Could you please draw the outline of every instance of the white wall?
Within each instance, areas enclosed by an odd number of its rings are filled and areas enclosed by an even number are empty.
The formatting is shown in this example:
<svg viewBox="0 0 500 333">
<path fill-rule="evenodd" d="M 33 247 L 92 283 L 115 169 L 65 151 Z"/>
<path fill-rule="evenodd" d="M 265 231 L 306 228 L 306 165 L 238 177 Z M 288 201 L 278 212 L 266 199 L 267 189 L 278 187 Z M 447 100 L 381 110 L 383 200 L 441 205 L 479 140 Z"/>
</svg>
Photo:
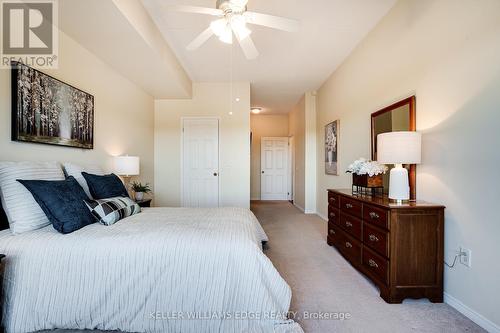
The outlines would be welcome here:
<svg viewBox="0 0 500 333">
<path fill-rule="evenodd" d="M 288 121 L 288 115 L 253 115 L 252 113 L 251 118 L 252 143 L 251 150 L 251 200 L 260 200 L 261 194 L 261 137 L 288 137 L 289 126 Z"/>
<path fill-rule="evenodd" d="M 110 172 L 112 168 L 112 156 L 125 154 L 141 156 L 141 180 L 153 184 L 154 180 L 153 166 L 154 156 L 153 146 L 154 142 L 153 132 L 154 126 L 154 105 L 153 98 L 138 87 L 116 72 L 64 33 L 59 34 L 59 70 L 44 70 L 47 74 L 94 95 L 95 107 L 94 150 L 86 150 L 57 146 L 16 142 L 11 142 L 11 103 L 10 70 L 0 70 L 0 160 L 5 161 L 9 160 L 16 161 L 33 160 L 42 161 L 70 161 L 83 164 L 98 164 Z"/>
<path fill-rule="evenodd" d="M 250 83 L 233 83 L 231 94 L 231 85 L 227 83 L 193 83 L 193 98 L 184 100 L 155 100 L 155 201 L 158 206 L 181 206 L 181 200 L 181 117 L 220 117 L 220 206 L 232 206 L 249 207 L 250 197 Z M 228 115 L 232 108 L 233 115 Z M 238 103 L 235 98 L 241 99 Z"/>
<path fill-rule="evenodd" d="M 417 97 L 417 129 L 423 133 L 423 164 L 417 169 L 417 195 L 419 199 L 446 205 L 445 237 L 446 259 L 451 262 L 455 250 L 462 245 L 472 250 L 472 269 L 458 264 L 454 269 L 445 268 L 445 291 L 463 305 L 462 311 L 470 310 L 476 321 L 491 330 L 499 331 L 500 320 L 498 283 L 500 274 L 500 261 L 495 257 L 500 251 L 500 220 L 498 210 L 500 195 L 497 176 L 500 159 L 500 111 L 500 2 L 496 0 L 401 0 L 355 50 L 319 90 L 317 119 L 318 157 L 319 163 L 324 142 L 322 131 L 324 125 L 333 120 L 340 119 L 339 163 L 341 176 L 326 176 L 318 162 L 318 210 L 325 215 L 327 211 L 326 188 L 349 188 L 351 180 L 344 172 L 348 164 L 360 156 L 370 157 L 370 113 L 413 94 Z"/>
</svg>

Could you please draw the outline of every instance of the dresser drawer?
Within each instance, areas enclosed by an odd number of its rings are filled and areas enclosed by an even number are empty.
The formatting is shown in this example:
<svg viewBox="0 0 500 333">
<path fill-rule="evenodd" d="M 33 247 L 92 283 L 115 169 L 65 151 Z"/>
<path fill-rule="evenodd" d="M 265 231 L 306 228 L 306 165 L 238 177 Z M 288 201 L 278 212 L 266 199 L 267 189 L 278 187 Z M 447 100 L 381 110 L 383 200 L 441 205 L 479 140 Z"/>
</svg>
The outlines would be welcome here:
<svg viewBox="0 0 500 333">
<path fill-rule="evenodd" d="M 340 208 L 342 212 L 345 212 L 356 217 L 362 218 L 362 203 L 358 201 L 352 200 L 348 198 L 342 196 L 341 198 L 340 196 Z"/>
<path fill-rule="evenodd" d="M 389 257 L 389 233 L 387 232 L 372 226 L 368 223 L 364 223 L 363 228 L 363 244 L 368 246 L 380 254 L 386 257 Z"/>
<path fill-rule="evenodd" d="M 363 216 L 364 220 L 368 222 L 386 229 L 388 229 L 388 212 L 385 210 L 372 205 L 364 204 L 363 211 Z"/>
<path fill-rule="evenodd" d="M 353 264 L 359 266 L 361 263 L 362 247 L 362 243 L 346 234 L 341 232 L 340 243 L 336 246 L 342 254 Z"/>
<path fill-rule="evenodd" d="M 340 215 L 339 211 L 337 208 L 329 207 L 328 210 L 328 220 L 329 222 L 333 222 L 334 224 L 339 225 Z"/>
<path fill-rule="evenodd" d="M 359 219 L 344 213 L 340 213 L 340 223 L 339 225 L 347 232 L 359 240 L 363 239 L 362 238 L 362 220 Z"/>
<path fill-rule="evenodd" d="M 328 201 L 329 207 L 338 208 L 339 208 L 340 203 L 339 200 L 339 195 L 335 193 L 331 192 L 328 192 Z"/>
<path fill-rule="evenodd" d="M 378 279 L 382 282 L 387 285 L 389 283 L 388 260 L 377 254 L 365 246 L 363 248 L 362 263 L 363 267 Z"/>
<path fill-rule="evenodd" d="M 329 243 L 335 245 L 337 248 L 341 242 L 344 238 L 339 230 L 338 226 L 334 225 L 333 223 L 329 222 L 328 225 L 328 237 Z"/>
</svg>

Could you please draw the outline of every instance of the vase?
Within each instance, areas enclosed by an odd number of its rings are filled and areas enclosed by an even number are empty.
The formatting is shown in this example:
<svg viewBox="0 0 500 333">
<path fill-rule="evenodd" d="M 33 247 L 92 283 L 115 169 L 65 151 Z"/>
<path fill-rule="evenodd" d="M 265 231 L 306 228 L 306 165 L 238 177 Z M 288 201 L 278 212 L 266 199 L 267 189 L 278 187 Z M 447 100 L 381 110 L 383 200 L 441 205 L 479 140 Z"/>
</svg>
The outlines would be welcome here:
<svg viewBox="0 0 500 333">
<path fill-rule="evenodd" d="M 135 197 L 136 201 L 142 201 L 144 198 L 144 192 L 135 192 Z"/>
</svg>

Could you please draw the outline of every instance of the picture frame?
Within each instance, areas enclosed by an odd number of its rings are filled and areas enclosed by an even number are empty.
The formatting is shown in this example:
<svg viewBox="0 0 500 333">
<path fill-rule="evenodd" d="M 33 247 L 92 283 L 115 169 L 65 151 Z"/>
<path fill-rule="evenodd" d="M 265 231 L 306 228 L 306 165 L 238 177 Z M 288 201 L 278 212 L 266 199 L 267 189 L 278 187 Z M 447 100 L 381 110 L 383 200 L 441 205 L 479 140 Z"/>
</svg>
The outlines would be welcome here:
<svg viewBox="0 0 500 333">
<path fill-rule="evenodd" d="M 340 121 L 336 120 L 326 125 L 325 126 L 325 175 L 339 175 L 338 160 L 338 154 L 339 132 Z"/>
<path fill-rule="evenodd" d="M 94 96 L 86 92 L 68 84 L 40 71 L 18 62 L 12 62 L 11 76 L 12 104 L 12 126 L 11 137 L 12 141 L 46 144 L 86 149 L 93 149 L 94 141 Z"/>
</svg>

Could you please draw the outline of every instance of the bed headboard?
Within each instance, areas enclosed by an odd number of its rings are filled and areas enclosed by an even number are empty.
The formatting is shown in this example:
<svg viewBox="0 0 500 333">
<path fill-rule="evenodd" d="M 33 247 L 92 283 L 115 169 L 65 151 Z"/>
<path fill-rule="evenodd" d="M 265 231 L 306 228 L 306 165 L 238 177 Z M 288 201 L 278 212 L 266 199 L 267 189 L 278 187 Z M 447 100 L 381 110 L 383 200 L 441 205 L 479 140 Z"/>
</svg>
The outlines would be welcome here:
<svg viewBox="0 0 500 333">
<path fill-rule="evenodd" d="M 8 229 L 9 227 L 9 226 L 6 214 L 5 213 L 1 204 L 0 202 L 0 231 L 3 230 Z"/>
</svg>

